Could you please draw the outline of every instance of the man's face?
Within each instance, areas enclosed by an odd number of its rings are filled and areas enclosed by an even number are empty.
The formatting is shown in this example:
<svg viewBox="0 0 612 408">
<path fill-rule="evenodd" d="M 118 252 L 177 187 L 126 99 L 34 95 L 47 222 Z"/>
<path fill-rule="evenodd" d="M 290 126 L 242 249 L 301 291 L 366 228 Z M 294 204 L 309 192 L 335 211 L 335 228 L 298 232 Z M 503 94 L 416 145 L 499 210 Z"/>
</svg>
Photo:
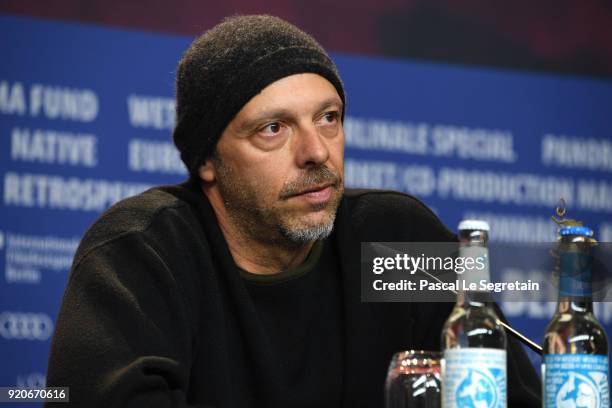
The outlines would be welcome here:
<svg viewBox="0 0 612 408">
<path fill-rule="evenodd" d="M 343 190 L 343 159 L 344 135 L 341 120 L 342 102 L 334 86 L 320 75 L 305 73 L 285 77 L 266 87 L 243 107 L 225 129 L 218 143 L 216 152 L 210 163 L 203 166 L 200 172 L 202 178 L 218 191 L 228 216 L 241 231 L 257 239 L 280 243 L 303 244 L 326 236 L 330 233 Z"/>
</svg>

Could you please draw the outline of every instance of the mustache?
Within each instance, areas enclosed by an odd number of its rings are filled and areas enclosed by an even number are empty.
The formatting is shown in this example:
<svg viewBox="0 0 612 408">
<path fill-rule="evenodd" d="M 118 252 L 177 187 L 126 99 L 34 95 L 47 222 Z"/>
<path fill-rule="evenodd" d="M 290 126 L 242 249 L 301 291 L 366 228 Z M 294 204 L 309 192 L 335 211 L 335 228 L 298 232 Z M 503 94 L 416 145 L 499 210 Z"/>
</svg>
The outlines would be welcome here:
<svg viewBox="0 0 612 408">
<path fill-rule="evenodd" d="M 280 199 L 286 199 L 323 184 L 330 184 L 334 189 L 338 189 L 342 182 L 341 176 L 324 165 L 309 168 L 296 180 L 288 183 L 284 185 L 279 195 Z"/>
</svg>

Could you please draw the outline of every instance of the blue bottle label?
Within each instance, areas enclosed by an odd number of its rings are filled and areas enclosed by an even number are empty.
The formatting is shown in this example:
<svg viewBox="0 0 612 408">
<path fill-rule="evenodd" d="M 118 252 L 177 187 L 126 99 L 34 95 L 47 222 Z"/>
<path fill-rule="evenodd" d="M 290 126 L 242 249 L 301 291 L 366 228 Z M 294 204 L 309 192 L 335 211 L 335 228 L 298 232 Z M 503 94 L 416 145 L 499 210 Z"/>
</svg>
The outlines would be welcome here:
<svg viewBox="0 0 612 408">
<path fill-rule="evenodd" d="M 561 408 L 568 407 L 610 408 L 608 380 L 609 376 L 609 366 L 608 357 L 603 355 L 579 354 L 554 354 L 545 356 L 543 369 L 544 381 L 544 399 L 545 407 L 557 407 Z"/>
<path fill-rule="evenodd" d="M 471 407 L 506 408 L 506 350 L 482 348 L 463 348 L 461 349 L 452 349 L 444 351 L 444 358 L 442 368 L 443 406 L 447 408 L 466 408 Z"/>
</svg>

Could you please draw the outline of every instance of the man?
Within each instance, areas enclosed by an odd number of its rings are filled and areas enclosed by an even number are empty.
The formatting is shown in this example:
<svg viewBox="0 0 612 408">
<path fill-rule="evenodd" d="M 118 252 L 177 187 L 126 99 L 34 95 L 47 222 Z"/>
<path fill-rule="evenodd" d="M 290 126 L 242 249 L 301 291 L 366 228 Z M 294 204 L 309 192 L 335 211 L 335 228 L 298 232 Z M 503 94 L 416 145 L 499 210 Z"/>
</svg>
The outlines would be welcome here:
<svg viewBox="0 0 612 408">
<path fill-rule="evenodd" d="M 441 327 L 452 305 L 441 303 L 417 304 L 360 303 L 360 242 L 365 241 L 452 241 L 456 239 L 424 205 L 410 196 L 393 192 L 343 191 L 343 165 L 345 93 L 335 66 L 315 40 L 287 22 L 266 15 L 229 18 L 196 40 L 180 61 L 177 78 L 177 123 L 173 138 L 192 177 L 186 184 L 153 189 L 115 205 L 90 228 L 77 251 L 54 337 L 48 373 L 48 386 L 70 386 L 73 405 L 91 407 L 381 407 L 386 369 L 393 352 L 407 348 L 439 350 Z M 511 402 L 522 406 L 539 405 L 528 385 L 538 381 L 518 343 L 509 341 L 509 385 Z"/>
</svg>

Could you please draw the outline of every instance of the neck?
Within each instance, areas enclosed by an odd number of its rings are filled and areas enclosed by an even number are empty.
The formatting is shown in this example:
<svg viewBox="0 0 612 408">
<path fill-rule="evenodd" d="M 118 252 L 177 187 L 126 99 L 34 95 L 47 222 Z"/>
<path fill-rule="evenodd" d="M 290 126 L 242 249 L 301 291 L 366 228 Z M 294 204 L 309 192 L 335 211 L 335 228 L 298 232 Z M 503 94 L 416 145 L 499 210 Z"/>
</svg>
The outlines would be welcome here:
<svg viewBox="0 0 612 408">
<path fill-rule="evenodd" d="M 577 269 L 572 265 L 578 261 L 584 260 L 586 256 L 582 253 L 570 252 L 562 254 L 559 281 L 559 294 L 557 311 L 560 313 L 592 313 L 593 309 L 592 302 L 592 288 L 591 271 L 589 267 L 584 266 L 580 269 Z"/>
<path fill-rule="evenodd" d="M 493 301 L 491 294 L 489 292 L 481 291 L 469 291 L 459 290 L 457 293 L 457 305 L 463 307 L 473 306 L 474 307 L 490 307 Z"/>
<path fill-rule="evenodd" d="M 557 309 L 558 313 L 593 313 L 592 297 L 560 297 L 558 302 Z"/>
<path fill-rule="evenodd" d="M 314 244 L 314 241 L 302 244 L 295 244 L 280 236 L 265 240 L 254 228 L 246 228 L 242 225 L 238 225 L 229 214 L 218 191 L 204 187 L 203 191 L 211 203 L 223 235 L 228 245 L 231 254 L 237 266 L 244 270 L 254 274 L 271 275 L 298 266 L 304 262 Z"/>
</svg>

